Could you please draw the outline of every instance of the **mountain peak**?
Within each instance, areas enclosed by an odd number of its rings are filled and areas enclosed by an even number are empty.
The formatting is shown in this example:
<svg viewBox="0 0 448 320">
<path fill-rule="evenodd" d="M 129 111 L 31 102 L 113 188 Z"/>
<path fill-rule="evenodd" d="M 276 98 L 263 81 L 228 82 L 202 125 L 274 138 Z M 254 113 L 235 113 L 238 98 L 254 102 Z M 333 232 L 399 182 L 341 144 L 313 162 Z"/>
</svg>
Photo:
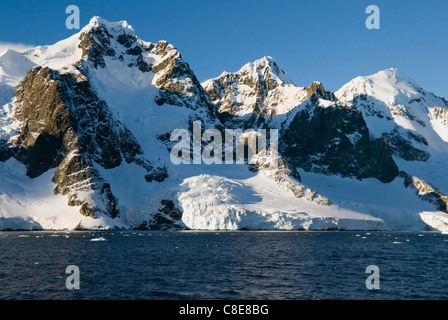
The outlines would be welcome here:
<svg viewBox="0 0 448 320">
<path fill-rule="evenodd" d="M 390 68 L 385 70 L 379 71 L 376 75 L 385 77 L 389 78 L 391 82 L 396 83 L 405 82 L 414 87 L 415 88 L 421 88 L 421 87 L 416 81 L 400 71 L 398 68 Z"/>
<path fill-rule="evenodd" d="M 358 76 L 346 84 L 335 93 L 338 99 L 349 100 L 353 99 L 357 95 L 363 95 L 374 96 L 383 101 L 395 101 L 402 100 L 397 97 L 401 97 L 405 100 L 420 95 L 424 91 L 420 85 L 414 80 L 400 71 L 396 68 L 389 68 L 368 76 Z"/>
<path fill-rule="evenodd" d="M 125 20 L 113 22 L 109 21 L 98 16 L 94 16 L 89 22 L 89 24 L 84 27 L 81 31 L 81 33 L 85 31 L 87 31 L 93 28 L 103 27 L 104 28 L 111 31 L 126 31 L 135 34 L 135 30 Z"/>
<path fill-rule="evenodd" d="M 79 32 L 71 36 L 52 45 L 40 46 L 28 49 L 23 52 L 26 58 L 38 65 L 45 66 L 58 70 L 70 68 L 83 59 L 83 60 L 92 62 L 94 67 L 105 67 L 105 57 L 112 59 L 118 59 L 127 65 L 136 65 L 144 72 L 148 71 L 149 67 L 141 55 L 143 51 L 149 48 L 152 44 L 139 39 L 133 28 L 125 21 L 110 22 L 98 16 L 94 16 L 87 25 L 82 28 Z"/>
<path fill-rule="evenodd" d="M 265 56 L 261 58 L 256 60 L 253 62 L 248 63 L 245 65 L 250 65 L 255 67 L 259 67 L 270 66 L 278 67 L 278 66 L 275 60 L 270 56 Z"/>
<path fill-rule="evenodd" d="M 295 98 L 297 95 L 302 96 L 307 95 L 303 88 L 296 87 L 287 74 L 283 71 L 272 57 L 265 56 L 252 62 L 247 63 L 238 71 L 233 73 L 225 72 L 216 78 L 210 79 L 202 83 L 205 90 L 220 113 L 226 112 L 233 115 L 244 116 L 242 115 L 251 114 L 258 118 L 261 114 L 268 115 L 282 113 L 291 108 L 291 104 L 297 106 Z M 284 97 L 284 93 L 289 97 L 294 96 L 294 98 L 283 100 L 278 97 Z"/>
<path fill-rule="evenodd" d="M 424 230 L 421 212 L 447 213 L 448 184 L 443 174 L 448 166 L 448 103 L 429 94 L 397 69 L 392 68 L 352 80 L 341 92 L 340 101 L 319 82 L 314 81 L 307 87 L 296 87 L 272 57 L 266 56 L 246 64 L 237 72 L 224 74 L 201 85 L 177 49 L 166 41 L 151 43 L 139 39 L 127 21 L 110 22 L 96 15 L 81 31 L 51 46 L 40 46 L 20 53 L 11 50 L 0 56 L 0 103 L 0 150 L 0 230 L 45 228 L 50 230 L 123 228 L 164 230 L 168 228 L 207 229 L 359 229 Z M 196 128 L 203 139 L 190 150 L 191 137 L 196 135 Z M 373 210 L 368 193 L 375 194 L 379 210 Z M 230 169 L 222 170 L 223 157 L 236 165 Z M 200 158 L 191 167 L 191 151 Z M 215 131 L 207 138 L 204 131 Z M 234 128 L 233 135 L 224 128 Z"/>
<path fill-rule="evenodd" d="M 139 39 L 134 30 L 126 21 L 110 22 L 100 17 L 96 16 L 90 20 L 88 25 L 81 30 L 79 37 L 79 43 L 78 47 L 82 50 L 82 56 L 84 59 L 92 62 L 95 68 L 99 67 L 105 68 L 105 57 L 112 59 L 117 59 L 125 62 L 129 66 L 138 65 L 139 69 L 143 72 L 149 71 L 149 66 L 144 60 L 141 53 L 148 49 L 151 44 L 143 41 Z"/>
<path fill-rule="evenodd" d="M 277 82 L 285 84 L 293 84 L 292 80 L 288 76 L 283 69 L 281 69 L 274 59 L 269 56 L 265 56 L 250 63 L 246 63 L 237 73 L 242 74 L 248 74 L 250 78 L 254 79 L 259 78 L 269 78 L 274 80 Z"/>
</svg>

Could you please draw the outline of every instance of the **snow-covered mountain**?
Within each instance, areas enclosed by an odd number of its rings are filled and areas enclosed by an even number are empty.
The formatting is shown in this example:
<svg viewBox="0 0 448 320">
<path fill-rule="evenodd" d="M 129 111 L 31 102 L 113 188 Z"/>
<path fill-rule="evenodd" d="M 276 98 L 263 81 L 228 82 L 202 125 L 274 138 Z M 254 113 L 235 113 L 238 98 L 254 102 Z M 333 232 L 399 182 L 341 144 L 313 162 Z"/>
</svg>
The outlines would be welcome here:
<svg viewBox="0 0 448 320">
<path fill-rule="evenodd" d="M 218 112 L 226 112 L 233 115 L 242 116 L 248 114 L 272 114 L 281 113 L 296 106 L 297 96 L 292 102 L 292 104 L 288 104 L 289 101 L 278 101 L 277 98 L 288 98 L 299 94 L 302 99 L 305 99 L 305 89 L 294 86 L 293 82 L 271 57 L 264 57 L 254 62 L 244 65 L 238 72 L 234 73 L 223 72 L 219 77 L 204 82 L 203 86 L 215 104 L 219 106 Z M 266 111 L 267 104 L 271 107 Z"/>
<path fill-rule="evenodd" d="M 442 175 L 448 162 L 448 103 L 421 88 L 418 84 L 394 69 L 382 71 L 372 76 L 356 78 L 334 93 L 325 90 L 321 83 L 313 82 L 307 87 L 297 87 L 271 57 L 265 57 L 244 66 L 234 74 L 226 72 L 201 84 L 176 48 L 164 40 L 154 43 L 143 41 L 126 21 L 110 22 L 95 16 L 80 32 L 53 45 L 37 47 L 20 52 L 9 50 L 0 56 L 0 229 L 77 229 L 122 228 L 161 229 L 176 228 L 205 229 L 378 229 L 421 230 L 429 227 L 446 228 L 448 185 Z M 277 129 L 279 133 L 277 157 L 271 146 L 246 164 L 173 164 L 170 152 L 177 142 L 169 138 L 176 129 L 184 129 L 193 134 L 199 121 L 202 133 L 207 129 L 216 129 L 223 134 L 226 129 Z M 203 139 L 198 146 L 206 150 L 208 141 Z M 270 166 L 275 160 L 279 166 Z"/>
<path fill-rule="evenodd" d="M 388 69 L 367 77 L 358 77 L 345 85 L 334 94 L 341 101 L 345 101 L 353 104 L 361 111 L 370 131 L 373 136 L 386 139 L 391 149 L 395 161 L 400 169 L 400 174 L 407 177 L 411 176 L 415 180 L 424 180 L 428 185 L 432 185 L 436 193 L 440 193 L 440 209 L 446 210 L 448 200 L 443 194 L 448 194 L 448 184 L 443 173 L 447 168 L 447 155 L 448 127 L 446 121 L 448 102 L 443 98 L 438 97 L 424 89 L 417 83 L 396 69 Z"/>
<path fill-rule="evenodd" d="M 448 156 L 446 111 L 448 104 L 446 100 L 426 91 L 413 80 L 394 69 L 385 70 L 371 76 L 355 78 L 335 93 L 327 91 L 320 82 L 314 82 L 308 87 L 296 87 L 272 59 L 267 57 L 245 66 L 235 73 L 224 72 L 220 77 L 206 81 L 203 85 L 220 112 L 230 113 L 231 117 L 220 117 L 230 124 L 239 123 L 243 126 L 276 128 L 280 130 L 279 150 L 294 176 L 304 184 L 338 205 L 380 217 L 394 228 L 409 228 L 409 221 L 427 221 L 433 210 L 447 212 L 448 186 L 443 174 L 446 170 Z M 415 201 L 401 203 L 400 199 L 406 198 L 411 189 L 411 198 L 417 197 L 433 207 L 415 209 Z M 370 183 L 376 183 L 372 178 L 382 181 L 381 187 L 370 189 Z M 337 187 L 331 184 L 330 190 L 325 184 L 333 179 L 338 180 Z M 415 217 L 406 222 L 400 219 L 409 215 Z M 437 214 L 436 221 L 443 214 Z M 398 188 L 391 190 L 392 184 Z M 362 200 L 367 195 L 370 199 Z"/>
</svg>

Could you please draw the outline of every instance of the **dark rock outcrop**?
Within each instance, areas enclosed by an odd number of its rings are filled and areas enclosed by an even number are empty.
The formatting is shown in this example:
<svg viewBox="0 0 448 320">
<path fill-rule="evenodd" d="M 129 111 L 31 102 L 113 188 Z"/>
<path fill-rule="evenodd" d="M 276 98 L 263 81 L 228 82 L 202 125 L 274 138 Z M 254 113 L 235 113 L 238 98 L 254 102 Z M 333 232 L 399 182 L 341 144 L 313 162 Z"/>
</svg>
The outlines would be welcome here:
<svg viewBox="0 0 448 320">
<path fill-rule="evenodd" d="M 156 104 L 160 106 L 166 104 L 178 106 L 183 106 L 196 111 L 198 120 L 200 120 L 204 123 L 216 122 L 216 111 L 215 107 L 207 94 L 188 64 L 182 58 L 179 52 L 171 45 L 164 41 L 160 41 L 149 51 L 152 53 L 162 57 L 158 63 L 152 66 L 152 71 L 155 76 L 155 85 L 159 88 L 159 92 L 155 100 Z"/>
<path fill-rule="evenodd" d="M 178 229 L 182 228 L 180 221 L 182 218 L 182 211 L 176 207 L 173 201 L 165 199 L 161 201 L 161 205 L 156 213 L 152 217 L 148 224 L 148 229 L 155 230 L 161 230 L 174 229 L 172 228 Z"/>
<path fill-rule="evenodd" d="M 29 71 L 18 87 L 16 93 L 16 102 L 18 106 L 15 116 L 22 124 L 21 132 L 14 144 L 15 156 L 27 166 L 27 176 L 34 178 L 51 169 L 56 168 L 53 178 L 56 193 L 67 195 L 69 199 L 68 204 L 72 206 L 81 206 L 80 212 L 85 215 L 95 217 L 97 211 L 103 212 L 112 217 L 118 216 L 117 201 L 109 185 L 100 175 L 95 165 L 108 169 L 118 167 L 124 160 L 128 163 L 133 162 L 147 170 L 146 181 L 162 181 L 167 177 L 165 168 L 155 168 L 143 156 L 143 152 L 138 142 L 129 130 L 120 122 L 113 118 L 106 103 L 98 97 L 83 74 L 62 73 L 48 68 L 36 67 Z M 102 202 L 101 207 L 82 195 L 91 192 Z"/>
<path fill-rule="evenodd" d="M 308 99 L 316 100 L 319 99 L 323 99 L 333 101 L 337 100 L 334 94 L 334 93 L 330 91 L 326 91 L 323 85 L 319 82 L 312 82 L 310 86 L 306 88 L 307 94 L 305 100 Z"/>
<path fill-rule="evenodd" d="M 348 177 L 355 177 L 359 179 L 368 178 L 376 178 L 383 182 L 390 182 L 398 175 L 398 169 L 391 155 L 390 149 L 386 140 L 371 138 L 368 129 L 360 111 L 356 108 L 349 105 L 335 104 L 331 106 L 324 107 L 310 100 L 308 106 L 296 114 L 288 127 L 282 129 L 280 136 L 279 151 L 290 166 L 308 171 L 331 175 L 336 174 Z"/>
<path fill-rule="evenodd" d="M 417 177 L 411 175 L 403 171 L 400 171 L 399 176 L 404 178 L 404 187 L 409 188 L 415 189 L 418 196 L 423 200 L 430 203 L 435 205 L 437 209 L 443 212 L 448 213 L 448 197 L 442 193 L 436 188 L 427 182 Z"/>
<path fill-rule="evenodd" d="M 118 35 L 109 30 L 100 20 L 96 20 L 97 25 L 82 33 L 79 38 L 79 48 L 82 49 L 82 58 L 86 61 L 91 62 L 94 68 L 103 68 L 106 66 L 105 57 L 122 61 L 124 60 L 124 55 L 129 59 L 128 67 L 137 66 L 141 72 L 147 72 L 151 71 L 151 65 L 146 62 L 142 55 L 142 53 L 151 49 L 152 45 L 151 43 L 149 48 L 145 46 L 137 41 L 138 37 L 134 34 L 127 31 L 123 28 L 117 29 Z"/>
</svg>

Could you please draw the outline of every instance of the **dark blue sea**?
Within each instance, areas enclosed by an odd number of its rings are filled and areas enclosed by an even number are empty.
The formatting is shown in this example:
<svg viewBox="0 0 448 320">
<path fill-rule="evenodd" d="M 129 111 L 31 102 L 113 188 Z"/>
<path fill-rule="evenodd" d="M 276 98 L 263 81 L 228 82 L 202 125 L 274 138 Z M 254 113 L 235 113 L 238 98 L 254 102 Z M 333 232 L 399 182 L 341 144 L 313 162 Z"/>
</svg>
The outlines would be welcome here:
<svg viewBox="0 0 448 320">
<path fill-rule="evenodd" d="M 0 299 L 35 300 L 200 300 L 208 299 L 231 300 L 378 300 L 421 300 L 448 299 L 448 235 L 430 232 L 268 232 L 262 231 L 206 232 L 183 231 L 177 232 L 129 231 L 81 232 L 0 232 Z M 370 274 L 365 271 L 370 264 L 378 267 L 378 289 L 367 289 L 366 281 Z M 78 269 L 79 289 L 68 289 L 66 285 L 71 273 L 65 273 L 68 265 L 75 265 Z"/>
</svg>

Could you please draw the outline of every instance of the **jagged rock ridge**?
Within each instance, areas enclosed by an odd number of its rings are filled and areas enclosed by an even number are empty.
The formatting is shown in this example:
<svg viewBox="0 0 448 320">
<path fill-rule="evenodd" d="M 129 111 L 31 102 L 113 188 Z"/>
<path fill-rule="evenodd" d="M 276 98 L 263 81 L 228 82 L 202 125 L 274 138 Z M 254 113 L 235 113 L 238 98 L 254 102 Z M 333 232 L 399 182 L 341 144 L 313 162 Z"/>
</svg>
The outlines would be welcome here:
<svg viewBox="0 0 448 320">
<path fill-rule="evenodd" d="M 242 228 L 301 229 L 388 228 L 390 212 L 410 211 L 416 220 L 418 213 L 412 210 L 446 212 L 448 186 L 432 171 L 420 164 L 446 164 L 448 133 L 446 117 L 448 102 L 427 92 L 410 79 L 393 68 L 368 77 L 356 78 L 336 92 L 327 91 L 320 82 L 313 82 L 307 87 L 296 86 L 272 57 L 265 57 L 242 67 L 238 72 L 222 74 L 201 84 L 175 47 L 164 40 L 154 43 L 142 41 L 127 22 L 110 22 L 96 16 L 81 32 L 52 46 L 37 47 L 21 53 L 10 52 L 2 59 L 27 67 L 7 77 L 7 90 L 0 91 L 2 101 L 7 102 L 0 111 L 0 169 L 9 178 L 0 183 L 0 227 L 23 217 L 27 224 L 44 228 L 91 228 L 110 227 L 152 229 L 187 228 L 235 229 Z M 273 145 L 257 155 L 251 164 L 227 167 L 218 165 L 176 166 L 170 163 L 171 131 L 181 127 L 193 134 L 192 123 L 200 120 L 203 131 L 216 127 L 223 135 L 225 129 L 279 129 L 278 155 L 272 158 Z M 64 196 L 69 207 L 77 208 L 83 218 L 68 217 L 69 222 L 58 222 L 64 214 L 33 219 L 27 209 L 26 195 L 11 187 L 47 179 L 51 172 L 53 198 Z M 412 200 L 408 208 L 369 209 L 362 195 L 356 200 L 344 200 L 341 193 L 334 195 L 323 185 L 312 182 L 322 176 L 337 180 L 342 185 L 351 185 L 356 178 L 364 185 L 391 190 Z M 210 141 L 201 140 L 201 147 L 205 148 Z M 32 197 L 29 203 L 42 200 Z M 271 161 L 278 161 L 273 170 Z"/>
</svg>

